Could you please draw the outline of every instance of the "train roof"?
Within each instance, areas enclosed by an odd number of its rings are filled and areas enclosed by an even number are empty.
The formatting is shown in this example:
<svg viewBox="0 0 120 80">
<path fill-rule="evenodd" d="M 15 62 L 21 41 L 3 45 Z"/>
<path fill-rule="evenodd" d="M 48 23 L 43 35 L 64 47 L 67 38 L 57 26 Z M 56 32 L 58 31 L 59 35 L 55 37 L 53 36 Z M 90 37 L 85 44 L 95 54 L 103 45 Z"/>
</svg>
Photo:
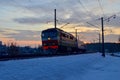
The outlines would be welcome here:
<svg viewBox="0 0 120 80">
<path fill-rule="evenodd" d="M 41 32 L 50 31 L 55 31 L 53 30 L 63 31 L 63 30 L 56 28 L 50 28 L 45 30 L 44 30 Z"/>
<path fill-rule="evenodd" d="M 55 30 L 60 31 L 66 34 L 74 36 L 70 33 L 65 31 L 64 31 L 58 28 L 50 28 L 42 31 L 43 32 L 50 31 L 54 31 Z"/>
<path fill-rule="evenodd" d="M 55 30 L 60 31 L 67 34 L 70 34 L 70 33 L 62 30 L 58 28 L 51 28 L 41 31 L 43 32 L 50 31 L 54 31 Z M 71 35 L 72 35 L 73 34 L 71 34 Z"/>
</svg>

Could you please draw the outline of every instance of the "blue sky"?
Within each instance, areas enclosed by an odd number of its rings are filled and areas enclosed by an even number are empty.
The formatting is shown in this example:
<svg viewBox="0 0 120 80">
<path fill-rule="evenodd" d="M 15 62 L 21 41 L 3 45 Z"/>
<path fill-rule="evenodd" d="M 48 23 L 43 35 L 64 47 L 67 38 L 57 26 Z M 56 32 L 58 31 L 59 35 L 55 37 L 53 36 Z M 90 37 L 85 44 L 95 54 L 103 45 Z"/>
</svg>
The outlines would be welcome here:
<svg viewBox="0 0 120 80">
<path fill-rule="evenodd" d="M 27 41 L 25 42 L 33 41 L 41 44 L 40 34 L 42 30 L 54 27 L 54 9 L 58 10 L 57 11 L 57 18 L 58 22 L 57 23 L 57 27 L 59 28 L 65 24 L 67 23 L 71 23 L 62 28 L 62 29 L 68 32 L 74 32 L 74 27 L 78 29 L 79 35 L 81 39 L 82 40 L 86 42 L 92 42 L 98 39 L 98 33 L 101 28 L 100 21 L 101 20 L 97 20 L 101 17 L 104 17 L 104 19 L 108 19 L 111 16 L 116 16 L 116 18 L 111 17 L 109 23 L 108 21 L 104 21 L 105 31 L 105 41 L 108 42 L 117 42 L 118 38 L 120 34 L 120 9 L 120 1 L 118 0 L 0 0 L 0 40 L 4 41 L 3 42 L 11 40 L 16 41 Z M 88 22 L 95 25 L 95 26 L 99 26 L 97 28 L 86 23 Z"/>
</svg>

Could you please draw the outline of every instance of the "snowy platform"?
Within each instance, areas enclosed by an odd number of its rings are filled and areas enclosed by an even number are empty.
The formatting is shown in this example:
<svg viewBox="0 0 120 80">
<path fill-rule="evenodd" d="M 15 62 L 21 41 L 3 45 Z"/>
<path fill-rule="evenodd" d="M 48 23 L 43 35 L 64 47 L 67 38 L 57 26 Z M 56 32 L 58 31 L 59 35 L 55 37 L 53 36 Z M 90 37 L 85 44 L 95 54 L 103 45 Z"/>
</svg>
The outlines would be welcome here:
<svg viewBox="0 0 120 80">
<path fill-rule="evenodd" d="M 105 58 L 101 57 L 101 54 L 99 53 L 95 53 L 93 54 L 89 54 L 73 55 L 69 56 L 53 57 L 29 59 L 21 60 L 16 60 L 4 61 L 0 61 L 0 80 L 119 80 L 120 78 L 120 57 L 116 57 L 107 55 Z"/>
</svg>

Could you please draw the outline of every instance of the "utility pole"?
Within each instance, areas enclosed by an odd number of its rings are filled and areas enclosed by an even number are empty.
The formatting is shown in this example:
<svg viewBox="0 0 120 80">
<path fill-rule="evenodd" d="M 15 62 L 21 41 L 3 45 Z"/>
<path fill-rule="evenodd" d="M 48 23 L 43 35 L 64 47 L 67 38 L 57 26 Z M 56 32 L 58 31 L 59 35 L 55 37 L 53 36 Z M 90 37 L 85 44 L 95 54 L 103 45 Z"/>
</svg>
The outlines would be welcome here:
<svg viewBox="0 0 120 80">
<path fill-rule="evenodd" d="M 100 32 L 98 33 L 99 37 L 99 52 L 101 52 L 101 36 Z"/>
<path fill-rule="evenodd" d="M 116 15 L 113 15 L 109 17 L 108 18 L 103 20 L 103 17 L 102 17 L 98 20 L 101 20 L 101 25 L 102 37 L 101 41 L 102 39 L 102 56 L 105 57 L 105 50 L 104 46 L 105 48 L 104 41 L 104 21 L 108 20 L 107 21 L 109 22 L 111 18 L 116 18 Z M 86 22 L 89 24 L 93 26 L 95 26 L 93 24 Z M 100 36 L 99 38 L 99 43 L 100 41 Z M 119 40 L 120 42 L 120 39 Z"/>
<path fill-rule="evenodd" d="M 78 44 L 77 35 L 77 29 L 75 29 L 76 41 L 77 44 L 76 44 L 78 48 Z"/>
<path fill-rule="evenodd" d="M 56 9 L 54 9 L 54 25 L 56 29 Z"/>
<path fill-rule="evenodd" d="M 76 40 L 77 38 L 77 29 L 75 29 L 75 30 Z"/>
<path fill-rule="evenodd" d="M 99 45 L 101 42 L 101 35 L 102 34 L 98 33 L 99 37 Z"/>
<path fill-rule="evenodd" d="M 103 17 L 101 17 L 101 21 L 102 33 L 102 56 L 105 57 L 105 53 L 104 44 L 104 28 Z"/>
</svg>

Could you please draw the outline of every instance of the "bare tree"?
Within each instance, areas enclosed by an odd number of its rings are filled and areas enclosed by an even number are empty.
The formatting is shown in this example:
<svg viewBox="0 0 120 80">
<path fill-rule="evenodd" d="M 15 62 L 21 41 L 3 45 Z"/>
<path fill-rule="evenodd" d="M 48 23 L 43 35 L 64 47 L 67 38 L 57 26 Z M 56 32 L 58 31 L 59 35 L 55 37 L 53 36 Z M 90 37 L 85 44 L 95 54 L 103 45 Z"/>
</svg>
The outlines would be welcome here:
<svg viewBox="0 0 120 80">
<path fill-rule="evenodd" d="M 11 42 L 13 43 L 8 44 L 8 54 L 11 56 L 15 56 L 19 54 L 19 49 L 16 44 L 17 43 Z"/>
</svg>

